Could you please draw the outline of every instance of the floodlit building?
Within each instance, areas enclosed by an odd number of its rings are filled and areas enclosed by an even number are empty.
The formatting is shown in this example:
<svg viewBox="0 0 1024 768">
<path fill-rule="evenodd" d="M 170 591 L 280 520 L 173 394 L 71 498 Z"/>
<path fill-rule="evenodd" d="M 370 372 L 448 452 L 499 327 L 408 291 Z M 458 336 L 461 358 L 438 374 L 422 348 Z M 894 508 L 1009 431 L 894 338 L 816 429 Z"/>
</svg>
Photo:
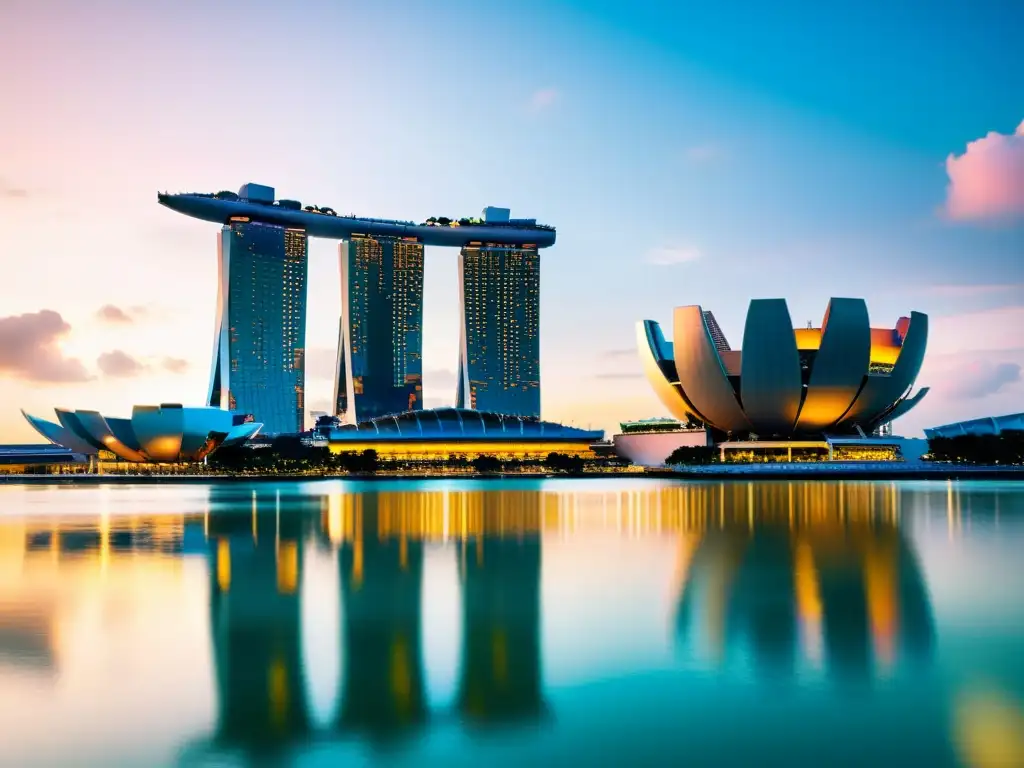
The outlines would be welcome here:
<svg viewBox="0 0 1024 768">
<path fill-rule="evenodd" d="M 751 301 L 746 320 L 742 349 L 732 349 L 713 315 L 696 305 L 675 308 L 672 343 L 666 339 L 658 323 L 646 319 L 638 324 L 638 346 L 644 370 L 659 399 L 681 424 L 702 425 L 723 459 L 741 461 L 883 460 L 900 459 L 902 438 L 881 435 L 885 426 L 914 407 L 929 390 L 925 387 L 910 395 L 924 357 L 928 331 L 928 315 L 916 312 L 899 320 L 895 328 L 871 328 L 863 299 L 832 298 L 819 328 L 794 328 L 784 299 L 758 299 Z M 663 431 L 631 442 L 666 441 Z M 660 452 L 664 446 L 651 444 L 651 451 Z"/>
<path fill-rule="evenodd" d="M 95 411 L 79 411 L 55 409 L 57 424 L 23 413 L 30 424 L 50 442 L 71 452 L 95 459 L 133 463 L 173 463 L 199 461 L 220 447 L 242 444 L 257 434 L 264 425 L 252 421 L 251 417 L 212 407 L 186 407 L 176 404 L 164 404 L 157 406 L 135 405 L 130 419 L 107 417 Z"/>
<path fill-rule="evenodd" d="M 222 228 L 219 246 L 218 324 L 215 339 L 208 404 L 217 408 L 250 412 L 265 425 L 266 432 L 271 434 L 300 432 L 304 428 L 307 249 L 307 236 L 302 228 L 255 221 L 239 215 Z"/>
<path fill-rule="evenodd" d="M 639 466 L 659 467 L 666 465 L 666 459 L 679 447 L 707 447 L 710 443 L 710 436 L 708 431 L 703 425 L 691 423 L 682 423 L 673 419 L 655 418 L 629 422 L 620 423 L 620 433 L 613 436 L 613 445 L 616 454 Z"/>
<path fill-rule="evenodd" d="M 422 408 L 422 338 L 424 251 L 422 243 L 415 238 L 359 236 L 342 242 L 340 246 L 340 265 L 342 296 L 342 316 L 340 324 L 334 396 L 336 413 L 348 424 L 392 413 Z"/>
<path fill-rule="evenodd" d="M 458 458 L 472 459 L 481 455 L 494 456 L 500 459 L 545 459 L 551 452 L 592 458 L 591 444 L 603 439 L 604 432 L 587 430 L 550 422 L 460 408 L 442 408 L 409 412 L 377 418 L 351 425 L 341 425 L 329 431 L 328 440 L 331 453 L 361 452 L 372 449 L 381 457 L 414 461 L 442 461 Z"/>
<path fill-rule="evenodd" d="M 456 405 L 460 407 L 534 418 L 540 417 L 539 303 L 540 257 L 536 247 L 508 248 L 477 243 L 466 246 L 461 250 L 459 265 L 460 293 L 460 345 Z"/>
</svg>

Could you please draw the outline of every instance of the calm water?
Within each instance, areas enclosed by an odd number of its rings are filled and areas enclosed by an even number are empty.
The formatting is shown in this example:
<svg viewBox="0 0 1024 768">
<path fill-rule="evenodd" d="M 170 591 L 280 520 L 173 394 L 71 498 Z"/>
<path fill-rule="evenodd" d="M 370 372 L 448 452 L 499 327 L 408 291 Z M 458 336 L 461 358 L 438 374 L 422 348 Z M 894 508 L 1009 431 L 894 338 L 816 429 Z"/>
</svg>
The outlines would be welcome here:
<svg viewBox="0 0 1024 768">
<path fill-rule="evenodd" d="M 1024 766 L 1024 483 L 674 483 L 640 480 L 316 483 L 0 488 L 0 762 L 4 765 L 607 765 Z"/>
</svg>

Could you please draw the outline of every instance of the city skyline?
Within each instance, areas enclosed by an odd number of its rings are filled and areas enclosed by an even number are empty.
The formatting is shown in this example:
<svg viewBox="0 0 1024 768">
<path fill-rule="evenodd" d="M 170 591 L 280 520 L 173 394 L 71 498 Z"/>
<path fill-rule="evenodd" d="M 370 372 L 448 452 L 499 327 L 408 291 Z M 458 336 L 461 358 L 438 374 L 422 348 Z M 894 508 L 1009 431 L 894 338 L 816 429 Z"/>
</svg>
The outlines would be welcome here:
<svg viewBox="0 0 1024 768">
<path fill-rule="evenodd" d="M 795 1 L 768 11 L 750 6 L 742 29 L 722 10 L 643 1 L 626 9 L 604 3 L 521 3 L 513 12 L 448 1 L 432 11 L 396 1 L 351 8 L 310 2 L 288 9 L 262 2 L 213 8 L 158 2 L 134 9 L 103 0 L 87 13 L 75 4 L 50 0 L 0 11 L 0 47 L 9 115 L 0 128 L 0 144 L 13 148 L 0 170 L 0 375 L 0 442 L 38 442 L 17 409 L 40 413 L 59 403 L 125 416 L 137 401 L 201 404 L 208 391 L 210 317 L 216 314 L 216 262 L 208 229 L 155 209 L 152 191 L 264 179 L 278 183 L 281 196 L 381 216 L 471 215 L 491 201 L 559 225 L 559 242 L 540 265 L 544 418 L 612 429 L 618 421 L 666 414 L 644 380 L 632 333 L 641 318 L 667 322 L 676 304 L 714 306 L 724 337 L 740 346 L 747 300 L 783 295 L 799 328 L 832 296 L 864 296 L 872 310 L 871 326 L 889 328 L 909 305 L 931 316 L 930 341 L 919 379 L 933 391 L 895 430 L 913 436 L 925 427 L 1021 410 L 1024 312 L 1024 103 L 1024 56 L 1012 39 L 1024 12 L 1007 6 L 984 10 L 965 3 L 882 15 L 882 4 L 833 5 L 810 18 Z M 422 405 L 452 404 L 459 379 L 459 254 L 424 248 L 423 359 Z M 336 371 L 340 276 L 335 245 L 319 240 L 308 245 L 309 315 L 336 320 L 306 324 L 305 410 L 330 410 Z M 492 35 L 495 28 L 524 48 L 516 63 L 489 58 L 467 72 L 463 42 Z M 375 58 L 370 40 L 354 39 L 338 50 L 330 29 L 387 27 L 409 43 L 384 63 Z M 230 60 L 247 61 L 248 75 L 226 88 L 194 88 Z M 273 55 L 251 58 L 246 40 L 274 40 Z M 267 110 L 270 91 L 304 106 Z M 229 25 L 247 30 L 243 41 L 212 32 Z"/>
</svg>

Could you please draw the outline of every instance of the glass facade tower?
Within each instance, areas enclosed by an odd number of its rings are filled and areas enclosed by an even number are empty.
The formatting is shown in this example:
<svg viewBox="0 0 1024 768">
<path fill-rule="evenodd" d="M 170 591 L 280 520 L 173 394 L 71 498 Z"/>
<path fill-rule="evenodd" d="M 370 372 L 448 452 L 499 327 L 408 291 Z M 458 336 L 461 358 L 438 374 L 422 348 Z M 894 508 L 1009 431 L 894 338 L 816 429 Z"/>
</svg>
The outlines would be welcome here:
<svg viewBox="0 0 1024 768">
<path fill-rule="evenodd" d="M 460 342 L 459 371 L 456 397 L 457 406 L 505 414 L 540 418 L 539 316 L 539 254 L 537 248 L 471 245 L 461 249 L 459 264 L 460 288 Z"/>
<path fill-rule="evenodd" d="M 335 384 L 335 412 L 348 424 L 385 415 L 420 409 L 422 405 L 422 324 L 424 257 L 423 244 L 414 238 L 354 236 L 340 245 L 342 302 Z"/>
<path fill-rule="evenodd" d="M 219 246 L 219 280 L 217 326 L 208 401 L 210 405 L 251 414 L 264 425 L 263 432 L 267 434 L 300 432 L 304 426 L 306 290 L 308 256 L 307 237 L 305 230 L 238 219 L 221 228 Z"/>
</svg>

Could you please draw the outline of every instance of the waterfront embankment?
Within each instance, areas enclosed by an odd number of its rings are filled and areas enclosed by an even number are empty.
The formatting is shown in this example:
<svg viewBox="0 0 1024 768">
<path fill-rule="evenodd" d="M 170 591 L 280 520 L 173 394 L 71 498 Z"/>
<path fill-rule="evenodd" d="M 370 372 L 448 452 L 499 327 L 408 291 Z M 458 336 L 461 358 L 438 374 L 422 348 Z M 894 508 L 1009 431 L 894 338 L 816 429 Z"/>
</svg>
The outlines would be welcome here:
<svg viewBox="0 0 1024 768">
<path fill-rule="evenodd" d="M 871 480 L 1024 480 L 1024 466 L 986 466 L 938 463 L 850 462 L 825 463 L 777 463 L 693 465 L 641 470 L 635 467 L 618 470 L 586 471 L 577 473 L 553 472 L 394 472 L 360 473 L 282 473 L 278 472 L 225 474 L 217 473 L 185 474 L 165 473 L 115 474 L 64 474 L 0 475 L 0 484 L 43 485 L 70 485 L 203 484 L 333 480 L 387 481 L 433 480 L 491 480 L 572 478 L 579 479 L 596 479 L 618 477 L 690 480 L 776 480 L 780 479 Z"/>
</svg>

